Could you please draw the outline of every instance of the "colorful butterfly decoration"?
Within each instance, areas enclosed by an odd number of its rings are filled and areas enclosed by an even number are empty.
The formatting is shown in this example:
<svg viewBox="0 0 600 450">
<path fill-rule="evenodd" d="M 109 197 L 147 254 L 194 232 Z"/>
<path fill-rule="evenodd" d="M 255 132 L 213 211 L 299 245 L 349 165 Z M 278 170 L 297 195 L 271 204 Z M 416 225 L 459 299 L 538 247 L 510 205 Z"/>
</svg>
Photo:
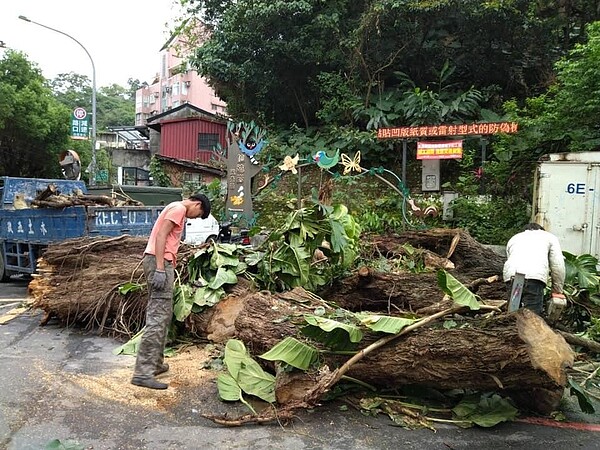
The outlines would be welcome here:
<svg viewBox="0 0 600 450">
<path fill-rule="evenodd" d="M 343 175 L 347 175 L 353 171 L 360 173 L 364 169 L 360 166 L 360 162 L 361 156 L 360 151 L 358 151 L 352 159 L 345 154 L 341 154 L 341 163 L 344 167 Z"/>
<path fill-rule="evenodd" d="M 278 166 L 282 171 L 290 171 L 294 174 L 298 173 L 296 166 L 298 163 L 299 159 L 299 155 L 297 153 L 296 156 L 293 158 L 289 156 L 285 156 L 284 160 L 282 164 Z"/>
</svg>

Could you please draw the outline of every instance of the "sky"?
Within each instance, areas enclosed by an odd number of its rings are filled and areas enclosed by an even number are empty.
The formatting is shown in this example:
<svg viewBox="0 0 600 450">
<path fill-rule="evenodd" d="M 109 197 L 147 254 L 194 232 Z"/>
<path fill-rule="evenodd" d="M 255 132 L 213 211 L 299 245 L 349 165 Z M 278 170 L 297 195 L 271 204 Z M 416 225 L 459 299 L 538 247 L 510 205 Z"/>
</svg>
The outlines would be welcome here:
<svg viewBox="0 0 600 450">
<path fill-rule="evenodd" d="M 29 61 L 37 64 L 45 78 L 52 79 L 61 73 L 73 72 L 87 76 L 92 80 L 92 62 L 82 47 L 68 37 L 35 24 L 18 19 L 21 14 L 34 21 L 67 34 L 81 43 L 89 53 L 95 66 L 97 88 L 117 84 L 127 88 L 127 80 L 131 78 L 150 83 L 160 67 L 160 49 L 169 37 L 167 24 L 172 25 L 178 11 L 170 0 L 0 0 L 0 39 L 6 47 L 24 53 Z M 5 49 L 0 48 L 0 59 L 4 54 Z"/>
</svg>

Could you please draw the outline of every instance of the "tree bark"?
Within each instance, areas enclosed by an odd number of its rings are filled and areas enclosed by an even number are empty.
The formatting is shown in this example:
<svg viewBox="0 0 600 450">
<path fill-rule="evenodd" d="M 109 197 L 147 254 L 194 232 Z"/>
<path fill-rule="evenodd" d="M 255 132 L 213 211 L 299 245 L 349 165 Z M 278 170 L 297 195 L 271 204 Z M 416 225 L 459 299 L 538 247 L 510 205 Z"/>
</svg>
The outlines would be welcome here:
<svg viewBox="0 0 600 450">
<path fill-rule="evenodd" d="M 408 385 L 418 385 L 443 390 L 455 389 L 492 390 L 512 395 L 530 409 L 545 414 L 555 408 L 566 383 L 565 368 L 573 364 L 573 352 L 562 336 L 556 333 L 538 316 L 526 309 L 489 319 L 470 320 L 468 327 L 449 329 L 433 326 L 415 330 L 360 360 L 349 371 L 347 375 L 376 386 L 392 389 Z M 314 311 L 315 303 L 298 303 L 289 301 L 268 293 L 255 293 L 239 299 L 243 303 L 235 320 L 235 337 L 244 341 L 253 355 L 262 354 L 287 336 L 300 336 L 300 328 L 303 324 L 302 315 Z M 323 353 L 323 362 L 333 369 L 342 365 L 348 357 Z M 371 333 L 366 335 L 359 347 L 364 348 L 382 336 Z"/>
</svg>

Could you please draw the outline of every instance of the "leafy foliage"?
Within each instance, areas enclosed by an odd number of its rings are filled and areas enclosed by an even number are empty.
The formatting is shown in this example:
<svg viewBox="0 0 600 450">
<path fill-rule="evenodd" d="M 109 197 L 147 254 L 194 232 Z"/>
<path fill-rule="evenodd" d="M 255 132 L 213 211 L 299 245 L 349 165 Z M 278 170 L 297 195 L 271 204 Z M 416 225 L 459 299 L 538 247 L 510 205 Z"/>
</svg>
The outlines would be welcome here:
<svg viewBox="0 0 600 450">
<path fill-rule="evenodd" d="M 308 370 L 316 361 L 318 357 L 318 351 L 314 348 L 292 337 L 287 337 L 277 344 L 267 352 L 261 355 L 260 358 L 271 361 L 279 361 L 301 370 Z"/>
<path fill-rule="evenodd" d="M 529 222 L 528 202 L 522 198 L 514 197 L 493 197 L 459 196 L 452 205 L 455 226 L 466 230 L 481 243 L 504 245 L 515 234 L 521 231 L 524 225 Z"/>
<path fill-rule="evenodd" d="M 600 275 L 597 270 L 598 258 L 588 254 L 576 255 L 563 251 L 566 273 L 563 291 L 569 301 L 567 309 L 563 313 L 561 321 L 574 331 L 583 332 L 585 337 L 593 340 L 600 341 L 600 300 Z"/>
<path fill-rule="evenodd" d="M 454 302 L 456 304 L 469 307 L 469 309 L 474 310 L 480 309 L 478 297 L 474 294 L 454 277 L 443 269 L 438 272 L 438 284 L 444 293 L 450 297 Z"/>
<path fill-rule="evenodd" d="M 162 165 L 158 159 L 153 156 L 150 161 L 150 173 L 154 181 L 154 185 L 158 186 L 167 187 L 172 186 L 172 182 L 170 178 L 163 169 Z"/>
<path fill-rule="evenodd" d="M 489 91 L 502 98 L 522 97 L 543 87 L 548 80 L 554 62 L 573 44 L 582 41 L 584 25 L 598 17 L 598 12 L 592 5 L 579 2 L 577 9 L 559 10 L 557 5 L 550 2 L 529 2 L 522 0 L 507 2 L 452 1 L 408 2 L 397 0 L 381 0 L 370 2 L 299 0 L 280 0 L 269 2 L 188 0 L 190 15 L 197 15 L 205 20 L 210 34 L 194 55 L 193 64 L 214 84 L 234 116 L 256 118 L 286 126 L 300 122 L 306 127 L 317 124 L 319 119 L 331 123 L 351 123 L 353 110 L 360 110 L 369 117 L 363 124 L 372 127 L 383 123 L 384 104 L 370 110 L 371 105 L 390 100 L 384 93 L 400 84 L 396 74 L 405 72 L 420 89 L 412 91 L 415 103 L 436 105 L 435 90 L 427 85 L 432 80 L 440 81 L 454 70 L 457 83 L 452 89 L 466 94 L 474 85 L 477 92 Z M 468 95 L 459 100 L 466 106 L 469 102 Z"/>
<path fill-rule="evenodd" d="M 509 401 L 496 394 L 491 393 L 482 395 L 476 394 L 467 396 L 460 401 L 458 405 L 451 410 L 459 420 L 466 420 L 482 427 L 492 427 L 502 422 L 516 419 L 518 411 Z"/>
<path fill-rule="evenodd" d="M 267 240 L 261 247 L 261 253 L 255 257 L 256 261 L 247 263 L 256 266 L 257 272 L 254 277 L 261 287 L 272 291 L 285 290 L 300 286 L 312 291 L 331 282 L 333 278 L 352 266 L 358 253 L 358 245 L 360 234 L 360 228 L 343 204 L 330 207 L 314 204 L 291 212 L 282 226 L 270 234 Z"/>
<path fill-rule="evenodd" d="M 0 171 L 2 175 L 27 177 L 56 178 L 60 175 L 57 155 L 68 146 L 69 130 L 69 110 L 54 98 L 39 70 L 19 52 L 8 50 L 0 61 Z M 48 164 L 54 160 L 56 164 Z"/>
<path fill-rule="evenodd" d="M 243 262 L 244 248 L 235 244 L 223 244 L 213 242 L 209 245 L 200 247 L 187 263 L 187 269 L 188 279 L 177 283 L 174 290 L 174 315 L 178 321 L 183 322 L 191 312 L 198 313 L 204 309 L 216 305 L 226 294 L 224 285 L 233 285 L 237 283 L 237 276 L 243 274 L 247 268 L 247 264 Z"/>
</svg>

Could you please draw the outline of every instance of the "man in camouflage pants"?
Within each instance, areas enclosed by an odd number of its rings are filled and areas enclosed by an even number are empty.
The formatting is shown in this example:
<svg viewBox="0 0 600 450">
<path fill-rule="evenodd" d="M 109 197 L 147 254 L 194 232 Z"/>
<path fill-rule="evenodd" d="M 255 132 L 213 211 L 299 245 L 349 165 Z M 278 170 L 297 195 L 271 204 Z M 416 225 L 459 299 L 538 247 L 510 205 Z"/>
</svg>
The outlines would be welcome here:
<svg viewBox="0 0 600 450">
<path fill-rule="evenodd" d="M 146 326 L 138 350 L 132 384 L 152 389 L 166 389 L 168 384 L 156 381 L 155 376 L 168 371 L 169 367 L 164 361 L 164 350 L 167 338 L 167 332 L 173 313 L 173 294 L 174 276 L 177 254 L 182 234 L 187 218 L 208 217 L 211 209 L 210 201 L 204 194 L 194 194 L 185 200 L 171 203 L 162 211 L 154 225 L 144 253 L 143 266 L 148 286 L 149 296 L 146 314 Z"/>
</svg>

